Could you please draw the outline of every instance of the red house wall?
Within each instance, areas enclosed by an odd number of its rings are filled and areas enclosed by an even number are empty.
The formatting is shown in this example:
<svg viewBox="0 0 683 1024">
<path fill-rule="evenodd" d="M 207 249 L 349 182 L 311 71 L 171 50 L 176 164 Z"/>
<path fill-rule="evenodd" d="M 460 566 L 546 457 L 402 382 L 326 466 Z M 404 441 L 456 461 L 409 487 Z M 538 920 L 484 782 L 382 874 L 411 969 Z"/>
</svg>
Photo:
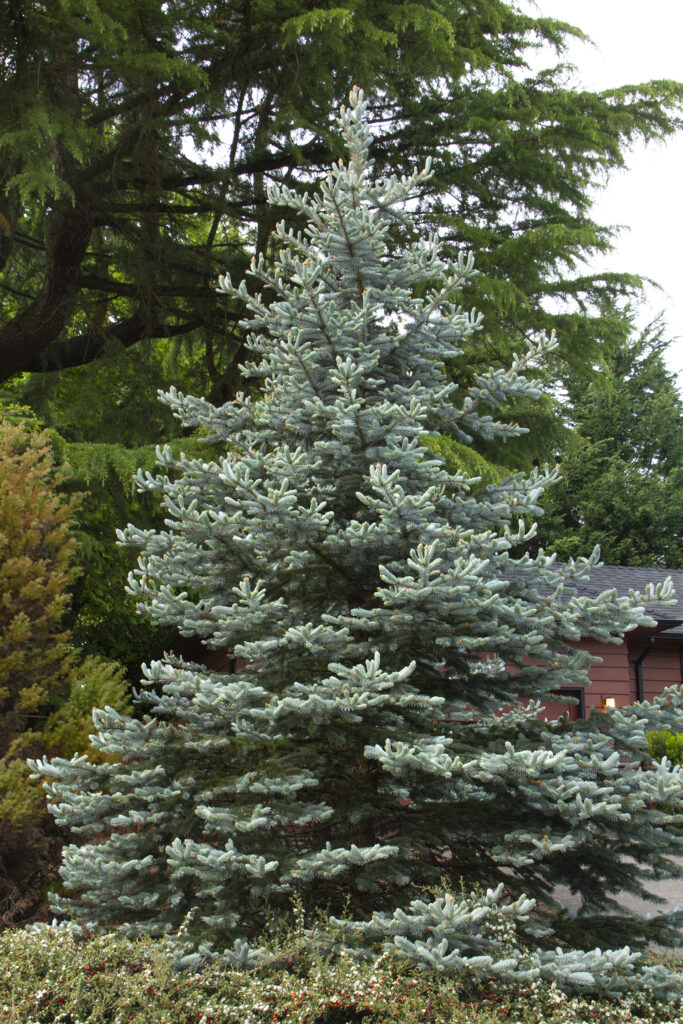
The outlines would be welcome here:
<svg viewBox="0 0 683 1024">
<path fill-rule="evenodd" d="M 586 640 L 580 644 L 576 643 L 572 645 L 600 657 L 603 661 L 590 667 L 588 674 L 592 684 L 584 688 L 585 711 L 586 717 L 590 717 L 593 708 L 602 708 L 604 697 L 615 697 L 618 707 L 630 703 L 636 698 L 631 695 L 631 689 L 629 684 L 628 651 L 625 644 L 615 645 L 592 640 Z M 553 719 L 568 711 L 571 720 L 580 717 L 580 706 L 559 700 L 545 703 L 543 717 L 549 719 Z"/>
<path fill-rule="evenodd" d="M 574 645 L 602 658 L 602 663 L 591 666 L 588 673 L 591 683 L 585 690 L 586 717 L 590 717 L 594 710 L 601 711 L 605 698 L 614 698 L 616 708 L 633 703 L 637 700 L 636 660 L 645 650 L 649 651 L 642 663 L 644 699 L 650 700 L 663 692 L 670 685 L 680 685 L 683 681 L 681 668 L 680 641 L 651 634 L 636 634 L 632 637 L 627 636 L 624 643 L 616 645 L 590 640 Z M 568 710 L 572 719 L 578 718 L 578 707 L 558 701 L 545 704 L 544 717 L 555 718 Z M 649 635 L 656 636 L 654 645 L 650 648 Z"/>
<path fill-rule="evenodd" d="M 616 706 L 620 707 L 632 703 L 636 699 L 635 676 L 632 684 L 629 672 L 628 647 L 626 642 L 618 645 L 591 640 L 586 640 L 580 646 L 587 651 L 604 659 L 601 663 L 591 666 L 588 673 L 591 683 L 586 694 L 587 717 L 591 708 L 603 708 L 603 698 L 610 697 L 616 699 Z"/>
<path fill-rule="evenodd" d="M 618 645 L 589 640 L 573 645 L 601 658 L 601 662 L 590 667 L 588 674 L 592 684 L 584 689 L 585 712 L 587 717 L 602 710 L 604 698 L 613 698 L 618 708 L 637 701 L 636 660 L 643 651 L 648 650 L 650 633 L 638 632 L 626 636 L 625 642 Z M 655 635 L 655 642 L 642 662 L 645 700 L 649 700 L 661 693 L 667 686 L 682 684 L 680 640 Z M 240 669 L 245 664 L 244 659 L 232 659 L 225 651 L 208 651 L 197 639 L 182 642 L 183 654 L 204 664 L 215 671 L 232 671 Z M 568 710 L 571 720 L 580 717 L 580 705 L 558 700 L 544 703 L 543 717 L 553 720 Z"/>
<path fill-rule="evenodd" d="M 680 641 L 657 636 L 654 644 L 641 663 L 643 679 L 643 695 L 645 700 L 650 700 L 671 685 L 678 685 L 682 683 L 680 648 Z M 629 645 L 629 677 L 634 695 L 633 700 L 637 700 L 636 660 L 648 647 L 647 638 L 640 638 Z"/>
</svg>

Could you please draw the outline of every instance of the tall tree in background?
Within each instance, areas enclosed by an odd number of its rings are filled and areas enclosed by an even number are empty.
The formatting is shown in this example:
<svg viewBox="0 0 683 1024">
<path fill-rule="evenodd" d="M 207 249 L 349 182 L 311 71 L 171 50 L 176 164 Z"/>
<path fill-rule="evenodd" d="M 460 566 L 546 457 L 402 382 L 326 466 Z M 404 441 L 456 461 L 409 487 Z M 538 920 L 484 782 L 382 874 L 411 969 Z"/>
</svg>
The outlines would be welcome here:
<svg viewBox="0 0 683 1024">
<path fill-rule="evenodd" d="M 77 366 L 151 339 L 186 338 L 200 345 L 206 388 L 214 400 L 232 396 L 238 383 L 239 307 L 218 307 L 210 284 L 220 268 L 242 276 L 246 249 L 264 253 L 274 216 L 264 201 L 267 182 L 301 183 L 324 176 L 339 150 L 330 129 L 333 113 L 354 80 L 369 92 L 376 166 L 404 172 L 432 155 L 436 174 L 420 198 L 423 218 L 443 226 L 453 246 L 477 249 L 480 273 L 470 300 L 487 314 L 488 350 L 495 352 L 548 322 L 540 300 L 570 296 L 583 301 L 620 293 L 635 281 L 626 275 L 566 276 L 583 255 L 609 246 L 610 231 L 591 220 L 589 189 L 612 169 L 622 166 L 624 150 L 637 138 L 665 138 L 679 127 L 683 86 L 668 81 L 592 94 L 574 89 L 563 66 L 527 75 L 524 62 L 534 46 L 547 42 L 560 51 L 567 34 L 581 35 L 566 24 L 522 14 L 513 3 L 496 0 L 353 3 L 256 0 L 145 0 L 131 5 L 108 0 L 6 2 L 0 12 L 0 134 L 4 158 L 0 186 L 0 263 L 3 267 L 0 378 Z M 600 335 L 600 322 L 582 313 L 560 317 L 560 354 L 579 365 Z"/>
<path fill-rule="evenodd" d="M 681 794 L 681 778 L 666 761 L 652 770 L 642 721 L 681 723 L 681 699 L 674 694 L 649 709 L 585 723 L 545 722 L 518 701 L 546 697 L 560 684 L 586 685 L 590 656 L 567 643 L 582 636 L 617 640 L 645 619 L 642 602 L 667 597 L 671 585 L 649 595 L 578 597 L 577 586 L 598 559 L 558 567 L 548 557 L 510 556 L 552 474 L 518 474 L 476 495 L 464 475 L 451 475 L 419 442 L 425 434 L 501 440 L 523 429 L 498 421 L 496 411 L 513 396 L 539 393 L 524 371 L 552 345 L 542 338 L 508 369 L 491 368 L 473 383 L 450 383 L 444 364 L 475 343 L 482 321 L 450 301 L 474 269 L 471 259 L 444 262 L 436 237 L 397 250 L 390 228 L 406 221 L 405 205 L 425 176 L 373 181 L 362 97 L 356 91 L 339 121 L 350 150 L 315 194 L 302 198 L 287 188 L 272 190 L 272 204 L 292 207 L 294 227 L 279 223 L 280 256 L 271 269 L 262 258 L 251 267 L 262 294 L 221 282 L 226 294 L 248 302 L 252 374 L 265 380 L 257 401 L 243 393 L 221 406 L 171 390 L 163 399 L 186 426 L 202 425 L 217 447 L 214 461 L 174 458 L 169 448 L 160 453 L 160 474 L 138 474 L 139 487 L 163 496 L 167 528 L 155 532 L 128 526 L 123 538 L 142 552 L 130 585 L 149 618 L 245 660 L 242 669 L 230 674 L 170 657 L 147 668 L 142 722 L 107 709 L 95 711 L 97 749 L 120 756 L 120 763 L 95 765 L 86 758 L 30 762 L 48 781 L 52 811 L 79 839 L 64 850 L 63 892 L 52 907 L 90 928 L 171 937 L 192 966 L 205 954 L 231 964 L 252 964 L 263 954 L 248 945 L 264 926 L 266 909 L 285 911 L 294 896 L 308 909 L 348 910 L 346 948 L 366 953 L 385 944 L 426 966 L 512 982 L 535 974 L 573 988 L 623 992 L 645 982 L 665 990 L 672 980 L 666 968 L 642 965 L 630 950 L 583 951 L 576 946 L 679 941 L 675 918 L 640 918 L 620 910 L 613 896 L 622 888 L 641 894 L 648 874 L 677 875 L 669 856 L 683 845 L 670 809 Z M 583 895 L 584 907 L 577 920 L 560 913 L 551 893 L 560 883 Z M 497 890 L 457 899 L 462 884 Z M 504 910 L 496 907 L 504 888 L 514 898 Z M 196 908 L 196 918 L 178 933 L 185 916 Z"/>
<path fill-rule="evenodd" d="M 634 329 L 628 339 L 605 348 L 597 386 L 575 376 L 567 383 L 567 410 L 573 429 L 568 435 L 561 456 L 561 481 L 549 491 L 544 503 L 545 513 L 539 522 L 537 543 L 557 552 L 562 559 L 588 555 L 597 543 L 605 562 L 620 565 L 683 568 L 683 401 L 663 358 L 668 346 L 661 323 L 655 323 L 637 337 Z"/>
<path fill-rule="evenodd" d="M 82 658 L 64 624 L 70 600 L 69 589 L 79 571 L 75 564 L 74 503 L 54 493 L 58 481 L 48 435 L 27 430 L 21 423 L 0 422 L 0 925 L 20 920 L 41 903 L 41 886 L 60 850 L 60 837 L 47 813 L 43 793 L 29 777 L 24 757 L 50 751 L 68 756 L 75 751 L 88 749 L 92 708 L 105 702 L 124 710 L 129 707 L 119 667 L 92 657 Z"/>
</svg>

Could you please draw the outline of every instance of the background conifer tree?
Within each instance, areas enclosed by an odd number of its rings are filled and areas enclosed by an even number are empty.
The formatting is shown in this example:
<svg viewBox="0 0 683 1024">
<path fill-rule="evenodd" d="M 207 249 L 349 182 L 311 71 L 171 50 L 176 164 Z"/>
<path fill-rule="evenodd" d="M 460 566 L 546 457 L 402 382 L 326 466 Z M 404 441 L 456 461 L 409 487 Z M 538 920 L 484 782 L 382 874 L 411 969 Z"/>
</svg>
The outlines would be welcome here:
<svg viewBox="0 0 683 1024">
<path fill-rule="evenodd" d="M 265 202 L 267 183 L 304 183 L 325 174 L 340 151 L 334 129 L 334 113 L 354 80 L 367 89 L 375 132 L 373 155 L 379 167 L 410 171 L 433 152 L 435 173 L 423 197 L 422 215 L 459 246 L 464 242 L 478 253 L 477 307 L 489 311 L 488 330 L 495 355 L 550 321 L 543 299 L 568 299 L 562 318 L 561 356 L 577 367 L 605 334 L 601 318 L 593 315 L 597 298 L 631 293 L 638 280 L 629 274 L 569 274 L 587 253 L 608 250 L 612 231 L 591 218 L 592 188 L 623 163 L 633 141 L 665 139 L 681 127 L 683 85 L 663 80 L 591 93 L 573 84 L 562 58 L 567 41 L 583 36 L 579 29 L 505 0 L 379 0 L 360 6 L 350 0 L 291 0 L 286 3 L 189 0 L 139 0 L 132 6 L 109 0 L 60 0 L 58 18 L 48 3 L 11 1 L 0 6 L 0 130 L 4 145 L 0 179 L 0 382 L 26 370 L 38 374 L 103 360 L 119 372 L 115 357 L 132 346 L 149 351 L 161 339 L 184 338 L 215 402 L 232 396 L 241 384 L 237 368 L 243 335 L 236 328 L 240 310 L 218 302 L 209 282 L 226 265 L 237 279 L 249 265 L 244 252 L 263 252 L 278 213 Z M 539 47 L 547 47 L 548 65 L 531 72 Z"/>
<path fill-rule="evenodd" d="M 588 554 L 597 543 L 605 562 L 620 565 L 683 568 L 683 399 L 676 387 L 675 376 L 667 370 L 664 357 L 668 345 L 661 322 L 656 321 L 644 331 L 606 346 L 597 371 L 597 383 L 572 378 L 567 383 L 566 415 L 573 429 L 562 447 L 561 482 L 548 494 L 537 540 L 563 559 Z"/>
<path fill-rule="evenodd" d="M 128 526 L 122 539 L 142 550 L 130 584 L 148 618 L 245 660 L 231 675 L 171 656 L 146 668 L 141 722 L 107 708 L 95 712 L 95 746 L 121 763 L 94 765 L 86 756 L 30 762 L 47 779 L 54 814 L 79 840 L 64 851 L 64 895 L 53 898 L 53 909 L 91 927 L 170 937 L 185 953 L 179 963 L 196 964 L 202 954 L 250 964 L 262 954 L 248 944 L 263 928 L 266 905 L 283 911 L 296 896 L 306 909 L 348 910 L 347 942 L 366 951 L 386 944 L 427 965 L 513 979 L 541 974 L 571 986 L 621 991 L 646 977 L 660 989 L 671 983 L 665 968 L 636 970 L 638 955 L 591 946 L 677 940 L 675 921 L 627 917 L 611 898 L 623 887 L 639 893 L 647 870 L 677 872 L 668 855 L 681 848 L 667 809 L 681 791 L 679 777 L 666 762 L 651 772 L 642 721 L 681 721 L 680 695 L 673 693 L 645 712 L 620 712 L 604 723 L 546 723 L 517 702 L 543 697 L 560 684 L 585 685 L 589 656 L 569 644 L 583 636 L 617 641 L 644 618 L 641 598 L 579 598 L 575 589 L 599 557 L 559 567 L 547 556 L 510 555 L 529 535 L 522 524 L 557 471 L 519 474 L 477 492 L 476 482 L 452 473 L 420 443 L 422 437 L 448 435 L 468 445 L 476 433 L 502 442 L 521 428 L 494 419 L 500 403 L 538 392 L 523 370 L 554 343 L 543 338 L 506 369 L 491 369 L 463 387 L 449 381 L 443 366 L 481 331 L 481 317 L 455 306 L 450 298 L 474 274 L 471 257 L 447 264 L 434 237 L 397 251 L 389 232 L 398 223 L 410 227 L 402 205 L 423 183 L 426 172 L 373 182 L 362 94 L 339 117 L 350 154 L 309 197 L 276 187 L 270 201 L 293 208 L 304 233 L 278 225 L 279 258 L 271 269 L 261 258 L 251 271 L 273 301 L 236 289 L 252 315 L 248 372 L 264 380 L 259 398 L 243 394 L 221 407 L 171 390 L 163 398 L 187 427 L 201 426 L 218 448 L 214 462 L 159 452 L 160 475 L 139 474 L 139 487 L 162 494 L 168 525 L 162 532 Z M 561 882 L 584 895 L 584 914 L 574 921 L 559 913 L 551 892 Z M 460 883 L 491 889 L 456 899 Z M 180 923 L 195 907 L 198 913 L 179 937 Z M 667 599 L 667 587 L 642 599 Z"/>
</svg>

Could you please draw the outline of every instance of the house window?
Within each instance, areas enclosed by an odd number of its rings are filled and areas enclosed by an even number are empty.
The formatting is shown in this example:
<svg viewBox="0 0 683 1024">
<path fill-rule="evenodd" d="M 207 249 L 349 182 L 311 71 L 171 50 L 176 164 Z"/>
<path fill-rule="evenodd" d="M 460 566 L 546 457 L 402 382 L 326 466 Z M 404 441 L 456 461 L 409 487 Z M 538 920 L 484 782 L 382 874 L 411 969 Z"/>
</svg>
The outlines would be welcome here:
<svg viewBox="0 0 683 1024">
<path fill-rule="evenodd" d="M 551 692 L 557 697 L 558 701 L 564 701 L 568 698 L 575 698 L 578 702 L 576 707 L 578 719 L 586 719 L 586 710 L 585 689 L 582 687 L 571 688 L 567 687 L 563 687 Z"/>
</svg>

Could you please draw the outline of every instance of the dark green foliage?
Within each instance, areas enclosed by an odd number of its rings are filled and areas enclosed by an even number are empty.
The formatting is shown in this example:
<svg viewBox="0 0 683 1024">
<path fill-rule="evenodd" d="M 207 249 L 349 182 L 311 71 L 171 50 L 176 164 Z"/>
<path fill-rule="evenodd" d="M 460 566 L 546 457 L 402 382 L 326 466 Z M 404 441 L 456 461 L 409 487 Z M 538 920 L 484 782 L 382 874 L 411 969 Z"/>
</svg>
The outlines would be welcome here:
<svg viewBox="0 0 683 1024">
<path fill-rule="evenodd" d="M 631 289 L 638 281 L 629 275 L 571 276 L 583 255 L 609 248 L 610 232 L 591 219 L 590 187 L 624 163 L 624 151 L 636 138 L 663 139 L 679 127 L 683 86 L 666 81 L 596 93 L 577 92 L 564 65 L 529 74 L 524 61 L 542 43 L 561 53 L 565 38 L 582 34 L 567 24 L 522 13 L 504 0 L 342 3 L 289 0 L 135 2 L 63 0 L 57 15 L 51 5 L 10 1 L 0 10 L 0 121 L 4 161 L 0 184 L 0 259 L 4 326 L 0 327 L 0 380 L 24 370 L 39 372 L 87 363 L 148 340 L 176 337 L 193 341 L 208 376 L 212 400 L 230 398 L 240 381 L 235 359 L 242 343 L 238 308 L 217 306 L 211 283 L 222 270 L 239 280 L 246 266 L 245 249 L 264 251 L 277 214 L 265 205 L 268 182 L 302 183 L 322 177 L 340 151 L 330 127 L 334 111 L 354 81 L 370 94 L 376 167 L 404 171 L 433 155 L 436 175 L 422 197 L 422 219 L 443 226 L 448 243 L 477 250 L 481 275 L 474 300 L 487 315 L 488 347 L 478 358 L 484 362 L 550 321 L 540 301 L 570 296 L 574 305 L 558 319 L 562 357 L 579 367 L 605 334 L 600 312 L 586 318 L 584 306 Z"/>
<path fill-rule="evenodd" d="M 663 359 L 667 346 L 661 326 L 657 322 L 640 336 L 615 343 L 607 347 L 595 382 L 587 382 L 575 377 L 568 383 L 567 419 L 574 427 L 562 451 L 562 482 L 547 493 L 544 517 L 540 520 L 538 543 L 557 551 L 562 559 L 588 554 L 598 543 L 604 562 L 620 565 L 683 568 L 682 514 L 683 504 L 683 401 Z"/>
</svg>

